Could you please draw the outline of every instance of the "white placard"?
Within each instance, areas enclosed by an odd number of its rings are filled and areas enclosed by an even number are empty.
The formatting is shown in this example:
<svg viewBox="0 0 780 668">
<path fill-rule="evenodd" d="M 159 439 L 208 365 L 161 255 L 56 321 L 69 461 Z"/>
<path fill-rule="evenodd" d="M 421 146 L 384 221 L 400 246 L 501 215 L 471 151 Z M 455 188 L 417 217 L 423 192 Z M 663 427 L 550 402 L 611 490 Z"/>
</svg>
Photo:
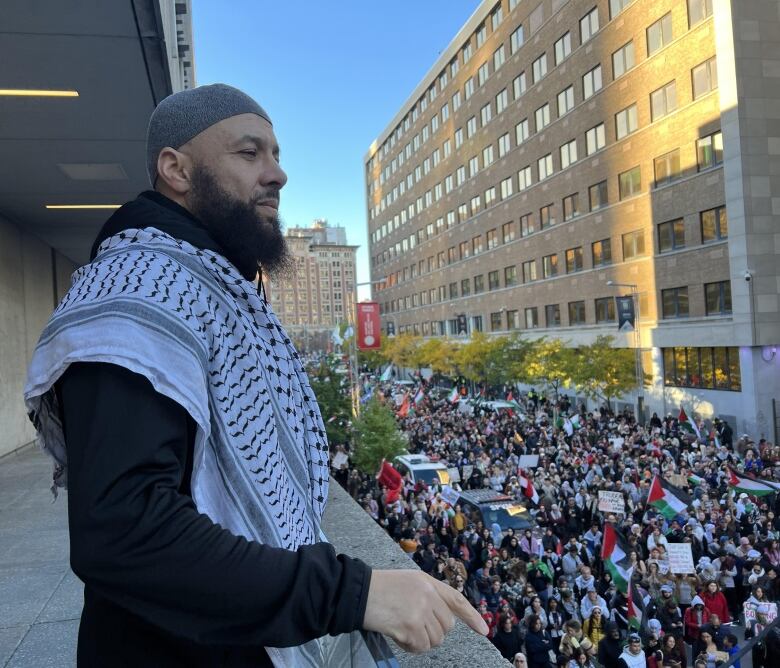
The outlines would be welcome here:
<svg viewBox="0 0 780 668">
<path fill-rule="evenodd" d="M 623 494 L 620 492 L 599 490 L 598 495 L 598 510 L 600 511 L 612 513 L 625 513 L 625 506 Z"/>
<path fill-rule="evenodd" d="M 454 507 L 459 499 L 459 493 L 450 486 L 446 485 L 442 487 L 441 494 L 441 498 L 450 505 Z"/>
<path fill-rule="evenodd" d="M 465 465 L 462 467 L 463 471 L 462 479 L 466 481 L 470 478 L 474 469 L 474 465 Z"/>
<path fill-rule="evenodd" d="M 519 456 L 518 461 L 518 468 L 525 470 L 538 467 L 539 461 L 539 454 L 533 454 L 531 455 L 523 455 Z"/>
<path fill-rule="evenodd" d="M 695 573 L 695 569 L 692 554 L 691 543 L 668 543 L 666 547 L 669 560 L 669 569 L 674 574 L 684 574 Z"/>
<path fill-rule="evenodd" d="M 449 467 L 448 470 L 450 477 L 451 482 L 461 482 L 460 473 L 458 467 Z"/>
</svg>

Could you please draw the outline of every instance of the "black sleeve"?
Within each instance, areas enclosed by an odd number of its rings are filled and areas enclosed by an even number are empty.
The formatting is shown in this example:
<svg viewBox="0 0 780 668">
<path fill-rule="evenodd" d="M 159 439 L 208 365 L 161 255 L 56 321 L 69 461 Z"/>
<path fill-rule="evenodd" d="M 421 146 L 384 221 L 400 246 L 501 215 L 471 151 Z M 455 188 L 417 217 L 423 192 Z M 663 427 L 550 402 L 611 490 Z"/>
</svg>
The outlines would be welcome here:
<svg viewBox="0 0 780 668">
<path fill-rule="evenodd" d="M 267 546 L 232 535 L 197 510 L 187 491 L 188 435 L 195 425 L 182 406 L 156 392 L 147 378 L 111 364 L 79 363 L 71 365 L 58 383 L 68 454 L 68 495 L 72 569 L 88 586 L 124 609 L 173 634 L 202 644 L 293 646 L 323 635 L 349 632 L 362 626 L 372 570 L 361 561 L 336 553 L 331 545 L 324 543 L 302 547 L 295 552 Z"/>
</svg>

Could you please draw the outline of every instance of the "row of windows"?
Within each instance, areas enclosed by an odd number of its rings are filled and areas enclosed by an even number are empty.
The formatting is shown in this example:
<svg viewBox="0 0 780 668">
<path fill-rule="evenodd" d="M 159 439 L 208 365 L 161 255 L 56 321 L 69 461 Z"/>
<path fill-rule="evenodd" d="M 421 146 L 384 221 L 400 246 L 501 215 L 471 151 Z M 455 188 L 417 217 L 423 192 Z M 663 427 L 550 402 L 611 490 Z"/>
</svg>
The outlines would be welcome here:
<svg viewBox="0 0 780 668">
<path fill-rule="evenodd" d="M 735 347 L 675 347 L 662 349 L 664 385 L 668 386 L 687 387 L 720 390 L 741 391 L 741 373 L 739 355 L 739 349 Z"/>
<path fill-rule="evenodd" d="M 536 232 L 538 228 L 531 213 L 520 216 L 517 226 L 511 221 L 462 242 L 426 259 L 422 259 L 389 275 L 387 288 L 408 281 L 446 266 L 514 241 L 518 232 L 521 238 Z M 728 238 L 728 221 L 725 207 L 721 206 L 698 213 L 702 243 L 717 242 Z M 659 223 L 657 227 L 658 253 L 686 248 L 685 226 L 682 219 Z M 623 262 L 647 255 L 644 230 L 639 229 L 621 235 L 621 246 Z M 611 239 L 607 238 L 591 243 L 591 266 L 595 268 L 610 265 L 613 261 Z M 567 274 L 583 270 L 583 247 L 575 247 L 564 251 L 564 267 Z M 552 203 L 541 208 L 539 212 L 539 231 L 555 224 L 555 208 Z M 547 256 L 543 261 L 541 277 L 550 278 L 558 275 L 558 253 Z M 601 197 L 606 202 L 606 181 L 590 188 L 590 202 L 593 211 Z M 523 281 L 527 283 L 538 279 L 536 260 L 530 260 L 522 264 Z M 576 194 L 563 199 L 564 219 L 576 209 Z M 505 288 L 515 284 L 514 267 L 510 267 L 513 273 L 512 283 L 505 279 Z M 450 298 L 458 296 L 451 291 Z"/>
<path fill-rule="evenodd" d="M 452 59 L 380 148 L 375 158 L 386 157 L 402 136 L 436 98 L 438 94 L 444 92 L 449 82 L 454 81 L 461 64 L 468 63 L 474 53 L 471 36 L 456 57 Z M 649 27 L 646 32 L 648 57 L 673 40 L 670 12 Z M 579 20 L 580 45 L 585 43 L 600 29 L 598 7 L 594 7 Z M 687 0 L 688 8 L 689 27 L 692 27 L 712 14 L 712 0 Z M 567 32 L 554 43 L 553 49 L 556 66 L 571 54 L 571 33 Z M 514 55 L 525 42 L 524 26 L 520 23 L 510 35 L 509 46 L 510 55 Z M 497 30 L 504 18 L 502 6 L 500 1 L 490 13 L 490 22 L 493 33 Z M 634 0 L 610 0 L 610 18 L 612 19 Z M 487 41 L 487 26 L 484 22 L 476 30 L 473 36 L 478 50 Z M 504 43 L 492 55 L 494 70 L 499 69 L 505 61 Z M 537 58 L 538 65 L 534 65 L 534 74 L 540 77 L 546 75 L 546 52 L 543 63 Z M 530 16 L 530 22 L 540 24 L 539 20 L 534 21 L 534 14 L 541 16 L 539 5 Z M 509 0 L 509 12 L 518 4 L 520 0 Z M 369 169 L 373 169 L 375 157 L 369 163 Z M 486 68 L 487 61 L 480 69 Z M 486 78 L 486 73 L 479 76 Z"/>
<path fill-rule="evenodd" d="M 732 313 L 731 285 L 729 280 L 704 284 L 705 302 L 705 315 L 723 315 Z M 688 286 L 684 286 L 661 290 L 661 310 L 663 319 L 684 318 L 689 317 L 689 303 Z"/>
<path fill-rule="evenodd" d="M 439 118 L 443 124 L 450 116 L 450 104 L 448 100 L 432 119 L 429 128 L 428 123 L 406 146 L 381 172 L 379 179 L 369 185 L 369 195 L 403 164 L 405 159 L 409 159 L 440 127 Z M 671 41 L 671 12 L 647 29 L 648 56 Z M 692 73 L 693 81 L 694 99 L 712 88 L 717 79 L 714 58 L 709 63 L 696 67 Z M 613 78 L 618 78 L 635 65 L 633 40 L 612 54 Z M 587 41 L 598 28 L 598 15 L 596 7 L 580 20 L 580 43 Z M 601 65 L 583 76 L 583 99 L 586 99 L 602 86 Z M 556 66 L 571 53 L 571 37 L 568 31 L 554 44 L 555 62 Z M 533 84 L 537 82 L 548 73 L 546 51 L 532 63 Z M 559 117 L 573 106 L 573 86 L 558 94 Z M 526 90 L 525 71 L 512 82 L 516 99 Z M 511 34 L 510 45 L 513 54 L 522 42 L 523 29 L 521 25 Z M 494 71 L 501 67 L 505 61 L 503 43 L 493 54 Z M 476 73 L 479 86 L 483 85 L 490 74 L 487 60 Z M 508 103 L 508 94 L 505 88 L 496 98 L 497 113 L 501 113 Z M 466 100 L 474 93 L 474 77 L 466 81 L 463 92 Z M 488 103 L 480 112 L 483 125 L 490 120 L 491 108 Z M 459 89 L 452 98 L 452 110 L 456 111 L 461 105 L 461 93 Z M 382 148 L 381 154 L 385 156 L 389 150 L 387 141 Z M 369 174 L 373 171 L 374 157 L 369 163 Z M 468 123 L 476 127 L 476 118 L 472 117 Z M 371 218 L 380 211 L 371 210 Z M 390 140 L 390 145 L 394 144 L 394 135 Z M 669 104 L 659 99 L 658 104 Z M 444 153 L 448 153 L 446 141 Z M 435 90 L 435 85 L 429 90 Z"/>
</svg>

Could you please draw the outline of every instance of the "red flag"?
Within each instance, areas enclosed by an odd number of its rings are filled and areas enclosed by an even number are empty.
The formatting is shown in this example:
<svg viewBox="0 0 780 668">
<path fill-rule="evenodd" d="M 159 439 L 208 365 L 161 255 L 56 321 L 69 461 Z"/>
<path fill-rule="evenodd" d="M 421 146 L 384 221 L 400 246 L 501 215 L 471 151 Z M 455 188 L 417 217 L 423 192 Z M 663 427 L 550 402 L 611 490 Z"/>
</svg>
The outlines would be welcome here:
<svg viewBox="0 0 780 668">
<path fill-rule="evenodd" d="M 402 418 L 407 417 L 410 408 L 409 393 L 407 392 L 404 397 L 403 401 L 398 411 L 397 415 Z"/>
<path fill-rule="evenodd" d="M 381 487 L 385 487 L 388 491 L 385 498 L 385 505 L 391 504 L 397 500 L 403 487 L 403 479 L 400 473 L 387 461 L 383 459 L 380 470 L 376 478 Z"/>
<path fill-rule="evenodd" d="M 506 398 L 506 401 L 513 401 L 513 394 L 511 389 Z"/>
</svg>

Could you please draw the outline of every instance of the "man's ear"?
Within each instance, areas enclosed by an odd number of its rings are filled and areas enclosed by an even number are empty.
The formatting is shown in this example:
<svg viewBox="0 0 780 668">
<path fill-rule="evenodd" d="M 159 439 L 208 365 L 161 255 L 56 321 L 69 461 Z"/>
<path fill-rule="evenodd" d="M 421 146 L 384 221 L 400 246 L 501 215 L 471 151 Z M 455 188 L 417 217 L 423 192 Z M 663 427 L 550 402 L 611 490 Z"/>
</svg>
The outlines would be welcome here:
<svg viewBox="0 0 780 668">
<path fill-rule="evenodd" d="M 168 188 L 178 195 L 184 196 L 188 193 L 191 187 L 191 172 L 192 166 L 190 156 L 170 147 L 165 147 L 159 152 L 157 163 L 157 170 L 158 174 L 157 181 L 158 186 L 164 183 Z"/>
</svg>

